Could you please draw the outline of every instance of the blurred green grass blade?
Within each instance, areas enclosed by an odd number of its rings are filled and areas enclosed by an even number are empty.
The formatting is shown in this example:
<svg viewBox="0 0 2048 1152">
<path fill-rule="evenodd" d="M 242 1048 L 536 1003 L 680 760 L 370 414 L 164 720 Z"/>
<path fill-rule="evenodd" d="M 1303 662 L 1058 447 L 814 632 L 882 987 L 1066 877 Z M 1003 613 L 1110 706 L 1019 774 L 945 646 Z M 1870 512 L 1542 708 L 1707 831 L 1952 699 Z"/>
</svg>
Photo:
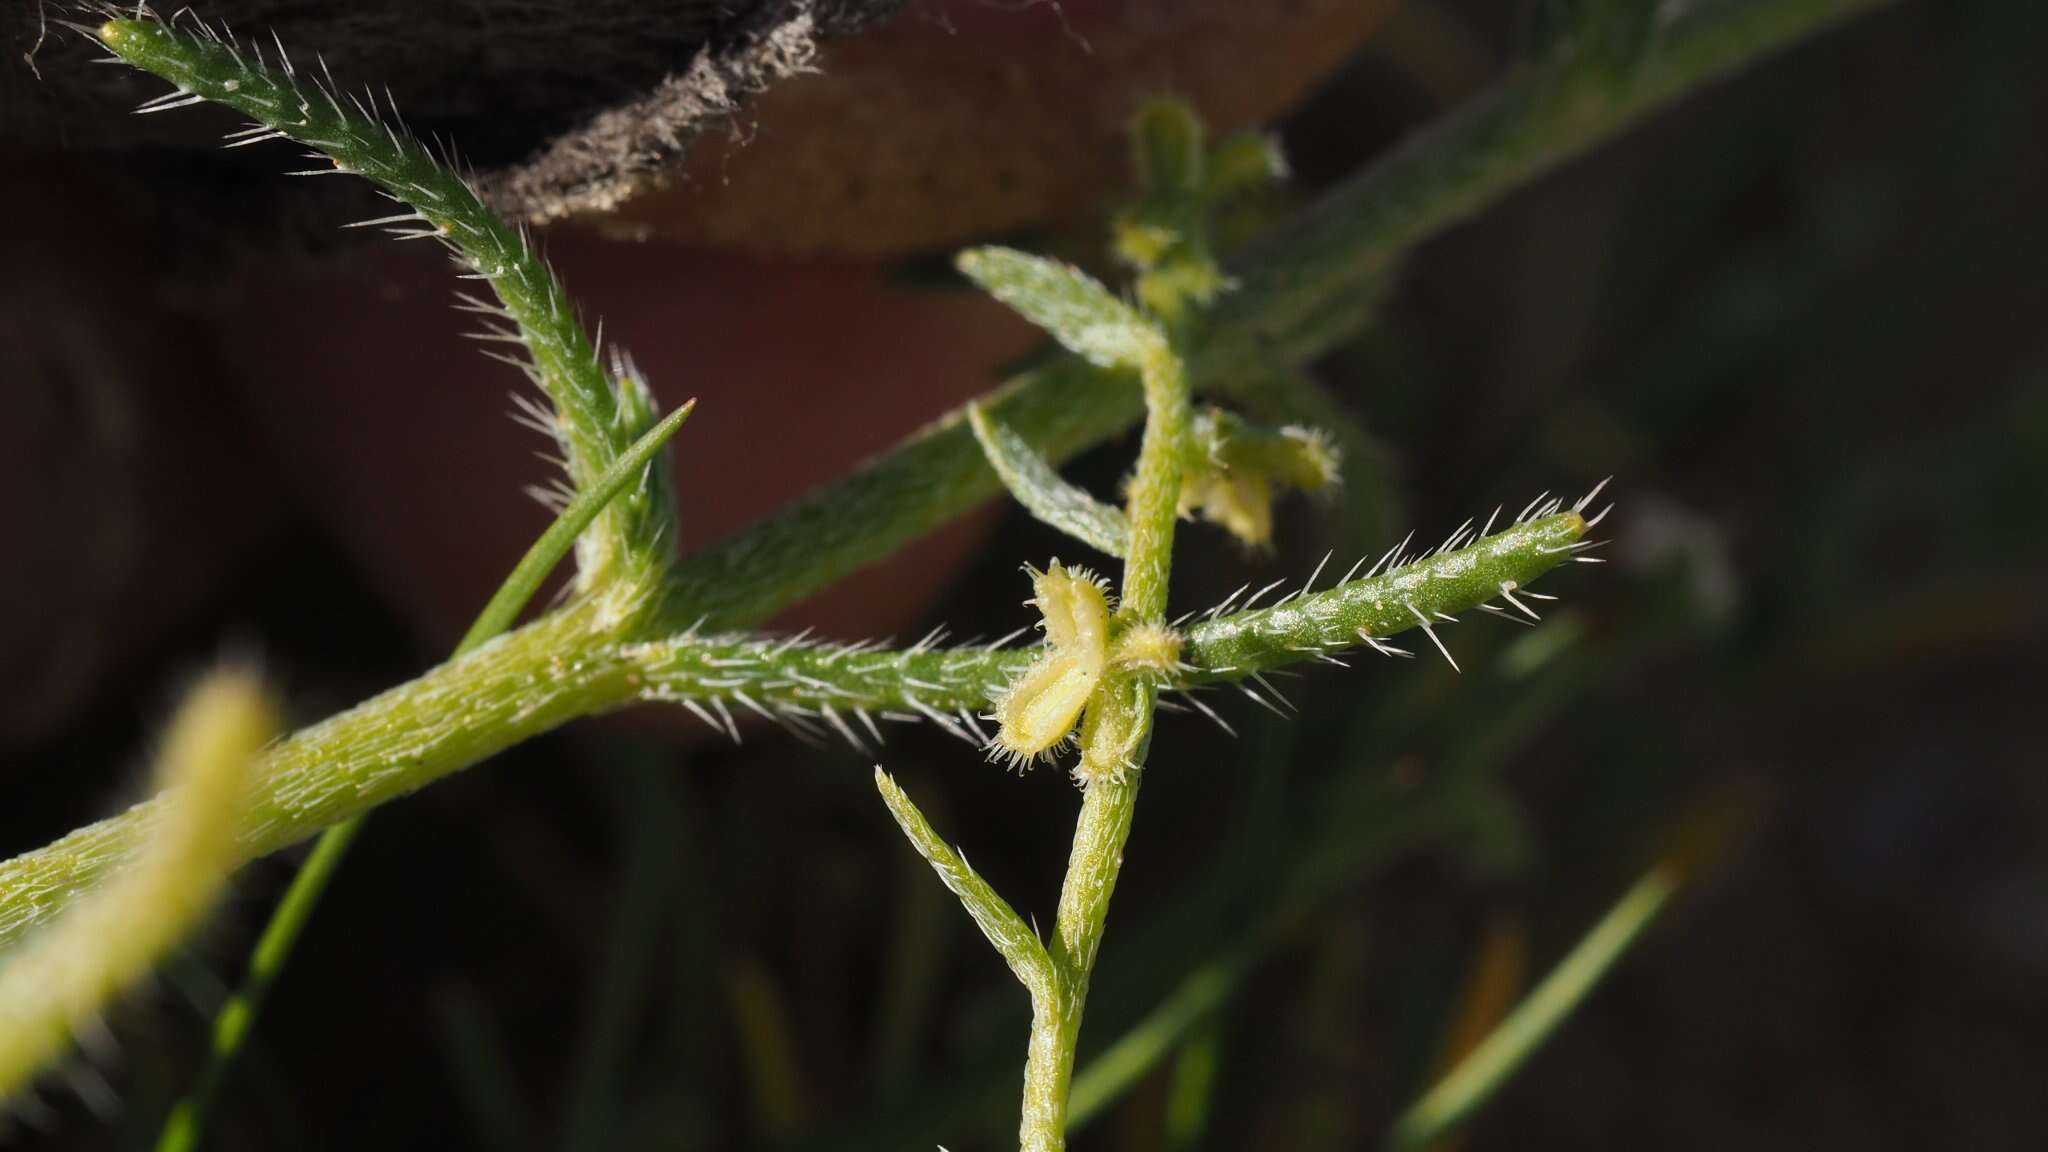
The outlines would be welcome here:
<svg viewBox="0 0 2048 1152">
<path fill-rule="evenodd" d="M 367 817 L 354 817 L 323 832 L 260 936 L 243 983 L 214 1017 L 211 1048 L 191 1094 L 178 1103 L 164 1123 L 156 1147 L 157 1152 L 189 1152 L 198 1146 L 224 1075 L 245 1042 L 269 990 L 283 970 L 299 938 Z M 509 629 L 548 575 L 571 550 L 578 536 L 611 501 L 643 476 L 651 459 L 695 409 L 692 399 L 649 430 L 581 493 L 524 555 L 456 647 L 454 655 L 461 656 Z"/>
<path fill-rule="evenodd" d="M 622 1119 L 623 1085 L 631 1046 L 646 1015 L 650 968 L 659 951 L 661 930 L 672 907 L 678 859 L 673 847 L 682 836 L 671 766 L 657 753 L 619 756 L 606 773 L 617 830 L 613 841 L 625 847 L 620 885 L 612 900 L 612 921 L 597 963 L 566 1112 L 562 1147 L 572 1152 L 616 1148 Z"/>
<path fill-rule="evenodd" d="M 1660 865 L 1643 876 L 1537 987 L 1473 1051 L 1398 1120 L 1386 1143 L 1390 1150 L 1422 1149 L 1472 1116 L 1562 1024 L 1663 909 L 1678 888 L 1677 874 Z"/>
<path fill-rule="evenodd" d="M 1166 1056 L 1233 994 L 1249 964 L 1265 952 L 1264 943 L 1270 933 L 1262 932 L 1197 968 L 1144 1019 L 1088 1063 L 1072 1080 L 1069 1107 L 1069 1123 L 1076 1130 L 1122 1096 Z"/>
<path fill-rule="evenodd" d="M 1187 1152 L 1200 1147 L 1207 1132 L 1216 1094 L 1216 1084 L 1221 1057 L 1222 1037 L 1217 1021 L 1212 1019 L 1207 1026 L 1183 1044 L 1173 1066 L 1163 1122 L 1165 1144 L 1169 1152 Z"/>
</svg>

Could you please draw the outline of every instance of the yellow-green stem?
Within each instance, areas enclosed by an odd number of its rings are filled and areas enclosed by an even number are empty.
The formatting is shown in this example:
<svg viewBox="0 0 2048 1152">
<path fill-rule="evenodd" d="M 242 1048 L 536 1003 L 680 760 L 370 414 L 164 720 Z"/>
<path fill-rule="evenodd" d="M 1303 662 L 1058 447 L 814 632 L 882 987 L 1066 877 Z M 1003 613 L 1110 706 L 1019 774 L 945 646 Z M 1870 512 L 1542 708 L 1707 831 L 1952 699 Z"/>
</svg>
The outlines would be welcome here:
<svg viewBox="0 0 2048 1152">
<path fill-rule="evenodd" d="M 235 865 L 272 852 L 579 716 L 634 700 L 642 677 L 614 642 L 636 619 L 630 604 L 602 596 L 539 621 L 278 743 L 260 758 L 251 775 L 254 789 L 233 850 Z M 0 946 L 51 916 L 99 877 L 131 856 L 140 826 L 154 825 L 164 808 L 161 799 L 150 799 L 121 814 L 80 829 L 43 849 L 0 864 Z"/>
<path fill-rule="evenodd" d="M 1123 670 L 1106 674 L 1092 696 L 1082 734 L 1080 774 L 1085 786 L 1051 942 L 1054 995 L 1034 998 L 1033 1027 L 1028 1049 L 1019 1142 L 1025 1152 L 1064 1150 L 1069 1091 L 1089 984 L 1132 824 L 1153 718 L 1156 687 Z M 1131 529 L 1119 614 L 1126 621 L 1156 622 L 1165 614 L 1181 480 L 1191 448 L 1192 409 L 1187 377 L 1179 354 L 1163 339 L 1147 353 L 1141 368 L 1148 415 L 1127 506 Z"/>
</svg>

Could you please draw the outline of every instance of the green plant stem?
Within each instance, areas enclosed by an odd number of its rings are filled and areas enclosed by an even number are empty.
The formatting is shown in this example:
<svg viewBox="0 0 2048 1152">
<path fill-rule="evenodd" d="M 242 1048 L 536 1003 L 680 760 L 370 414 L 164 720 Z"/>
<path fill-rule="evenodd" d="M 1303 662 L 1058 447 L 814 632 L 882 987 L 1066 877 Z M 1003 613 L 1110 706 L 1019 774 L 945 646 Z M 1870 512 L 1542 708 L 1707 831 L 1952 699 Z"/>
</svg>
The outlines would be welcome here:
<svg viewBox="0 0 2048 1152">
<path fill-rule="evenodd" d="M 210 1051 L 191 1092 L 174 1106 L 160 1133 L 156 1152 L 190 1152 L 202 1138 L 218 1090 L 319 902 L 361 830 L 366 814 L 348 818 L 323 832 L 260 936 L 243 982 L 214 1016 Z M 568 505 L 527 551 L 455 647 L 457 658 L 508 630 L 550 574 L 602 510 L 628 488 L 643 482 L 660 450 L 688 418 L 696 405 L 693 399 L 648 430 Z"/>
<path fill-rule="evenodd" d="M 470 305 L 491 320 L 478 338 L 524 350 L 530 361 L 520 365 L 554 405 L 552 427 L 576 490 L 585 491 L 655 422 L 651 395 L 631 372 L 607 373 L 562 284 L 523 232 L 500 221 L 463 178 L 402 127 L 395 106 L 380 111 L 374 89 L 363 99 L 338 89 L 324 74 L 293 68 L 279 43 L 276 62 L 267 62 L 256 41 L 246 46 L 196 20 L 173 25 L 139 9 L 132 17 L 109 20 L 96 31 L 98 41 L 122 60 L 176 85 L 178 96 L 200 97 L 239 111 L 257 123 L 256 132 L 288 137 L 328 157 L 333 171 L 366 178 L 408 208 L 407 212 L 363 224 L 388 228 L 402 238 L 432 238 L 444 244 L 468 277 L 487 281 L 500 303 Z M 671 486 L 662 483 L 607 506 L 596 530 L 581 538 L 581 576 L 592 582 L 616 568 L 642 568 L 665 559 L 673 546 Z"/>
<path fill-rule="evenodd" d="M 695 410 L 696 401 L 692 398 L 644 433 L 571 501 L 521 558 L 458 643 L 454 653 L 459 656 L 513 627 L 522 611 L 586 529 L 615 500 L 632 490 L 649 487 L 650 474 L 663 447 Z"/>
<path fill-rule="evenodd" d="M 1181 356 L 1163 342 L 1145 357 L 1140 375 L 1148 414 L 1129 497 L 1130 537 L 1118 614 L 1134 621 L 1156 621 L 1165 616 L 1181 485 L 1193 451 L 1190 383 Z"/>
<path fill-rule="evenodd" d="M 741 635 L 637 639 L 648 628 L 645 592 L 623 589 L 577 602 L 283 741 L 266 752 L 253 773 L 258 794 L 239 840 L 243 860 L 268 853 L 425 785 L 563 722 L 637 702 L 683 703 L 723 729 L 728 715 L 754 711 L 860 744 L 871 720 L 926 719 L 972 739 L 972 713 L 1034 656 L 1037 649 L 880 649 Z M 1514 534 L 1524 545 L 1508 554 L 1523 585 L 1561 562 L 1581 529 L 1577 515 L 1562 512 L 1388 574 L 1357 580 L 1271 607 L 1221 616 L 1187 629 L 1186 671 L 1164 688 L 1176 690 L 1241 679 L 1252 672 L 1357 647 L 1363 628 L 1376 638 L 1418 626 L 1416 615 L 1389 593 Z M 49 917 L 120 859 L 139 826 L 155 819 L 156 801 L 151 800 L 0 865 L 0 950 Z M 1428 611 L 1456 613 L 1492 594 L 1483 584 L 1433 576 L 1420 581 Z"/>
<path fill-rule="evenodd" d="M 1065 1148 L 1071 1083 L 1088 987 L 1134 814 L 1141 771 L 1096 780 L 1086 788 L 1063 883 L 1053 947 L 1058 994 L 1043 1001 L 1035 1000 L 1025 1071 L 1020 1136 L 1022 1152 L 1056 1152 Z"/>
<path fill-rule="evenodd" d="M 1057 1152 L 1065 1147 L 1070 1084 L 1089 985 L 1133 820 L 1154 714 L 1157 686 L 1127 671 L 1111 670 L 1091 695 L 1081 737 L 1083 799 L 1061 892 L 1050 951 L 1054 994 L 1033 997 L 1033 1024 L 1027 1054 L 1020 1122 L 1020 1144 L 1024 1152 Z M 1128 500 L 1130 531 L 1118 615 L 1138 623 L 1159 623 L 1166 609 L 1182 476 L 1194 449 L 1190 389 L 1179 354 L 1162 339 L 1147 351 L 1140 370 L 1148 416 Z"/>
<path fill-rule="evenodd" d="M 553 614 L 277 743 L 262 756 L 254 770 L 249 810 L 237 837 L 236 856 L 244 861 L 277 850 L 569 720 L 634 697 L 636 673 L 610 643 L 627 624 L 613 605 L 582 603 Z M 125 857 L 139 828 L 158 820 L 161 804 L 153 798 L 0 866 L 0 948 L 48 917 Z"/>
<path fill-rule="evenodd" d="M 264 930 L 252 955 L 247 974 L 213 1018 L 210 1049 L 190 1093 L 176 1103 L 160 1130 L 156 1146 L 157 1152 L 189 1152 L 200 1144 L 223 1079 L 246 1040 L 265 1001 L 337 868 L 341 865 L 368 815 L 363 813 L 325 830 L 300 868 Z"/>
<path fill-rule="evenodd" d="M 650 610 L 658 625 L 621 613 L 596 617 L 588 606 L 552 616 L 283 741 L 263 759 L 259 814 L 239 839 L 245 858 L 275 850 L 562 722 L 634 699 L 642 673 L 612 645 L 625 632 L 644 638 L 699 622 L 720 628 L 749 626 L 903 546 L 1000 491 L 958 410 L 841 482 L 679 565 Z M 1694 89 L 1885 0 L 1742 0 L 1695 10 L 1662 29 L 1625 77 L 1592 83 L 1592 68 L 1561 52 L 1519 70 L 1482 99 L 1321 198 L 1315 206 L 1255 245 L 1231 269 L 1241 285 L 1208 313 L 1189 360 L 1197 389 L 1308 362 L 1354 334 L 1366 317 L 1356 300 L 1402 253 Z M 993 414 L 1056 462 L 1123 431 L 1141 412 L 1136 391 L 1073 357 L 1061 357 L 1017 377 L 984 399 Z M 47 918 L 123 856 L 125 838 L 156 812 L 148 802 L 0 865 L 0 948 Z"/>
<path fill-rule="evenodd" d="M 348 817 L 326 829 L 292 882 L 260 938 L 243 981 L 214 1017 L 209 1053 L 191 1092 L 174 1106 L 159 1134 L 156 1152 L 191 1152 L 203 1137 L 218 1092 L 255 1023 L 269 993 L 288 962 L 300 936 L 367 819 L 366 811 Z M 497 635 L 525 604 L 525 598 L 502 605 L 497 597 L 458 647 L 458 658 Z M 556 562 L 575 538 L 575 530 L 560 535 L 552 531 L 542 541 L 554 540 Z M 544 567 L 525 592 L 528 597 L 547 572 Z M 593 509 L 572 509 L 586 525 Z M 494 631 L 480 630 L 495 617 Z M 571 522 L 567 513 L 556 526 Z M 515 581 L 527 565 L 515 570 Z"/>
<path fill-rule="evenodd" d="M 1403 1151 L 1428 1147 L 1478 1109 L 1547 1040 L 1657 916 L 1678 888 L 1678 878 L 1672 870 L 1660 866 L 1645 874 L 1520 1004 L 1468 1055 L 1399 1119 L 1387 1141 L 1387 1148 Z"/>
</svg>

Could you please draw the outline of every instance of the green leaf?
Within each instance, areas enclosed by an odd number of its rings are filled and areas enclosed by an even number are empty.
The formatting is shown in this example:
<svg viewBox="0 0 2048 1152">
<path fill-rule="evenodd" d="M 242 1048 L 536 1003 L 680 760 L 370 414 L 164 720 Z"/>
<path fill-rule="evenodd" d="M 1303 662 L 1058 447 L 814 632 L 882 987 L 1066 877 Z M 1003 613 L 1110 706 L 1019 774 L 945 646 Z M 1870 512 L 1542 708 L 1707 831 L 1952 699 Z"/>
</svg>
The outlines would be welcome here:
<svg viewBox="0 0 2048 1152">
<path fill-rule="evenodd" d="M 1136 369 L 1142 365 L 1149 351 L 1163 344 L 1163 335 L 1134 309 L 1085 272 L 1064 263 L 998 246 L 965 250 L 955 261 L 959 270 L 981 288 L 1047 332 L 1063 346 L 1100 367 Z"/>
<path fill-rule="evenodd" d="M 1019 915 L 934 829 L 900 786 L 879 765 L 874 768 L 874 781 L 883 801 L 909 841 L 963 905 L 983 933 L 1035 1000 L 1051 997 L 1054 988 L 1052 966 L 1047 951 L 1034 930 Z"/>
<path fill-rule="evenodd" d="M 524 555 L 471 626 L 456 650 L 461 654 L 510 629 L 522 609 L 581 534 L 616 497 L 650 475 L 650 465 L 661 448 L 694 410 L 694 398 L 655 425 L 613 462 L 609 468 L 585 487 Z"/>
<path fill-rule="evenodd" d="M 966 410 L 969 423 L 990 464 L 1011 494 L 1037 519 L 1101 551 L 1120 558 L 1125 556 L 1130 534 L 1129 520 L 1122 511 L 1097 500 L 1084 490 L 1061 478 L 1049 462 L 1019 435 L 990 416 L 978 402 Z"/>
</svg>

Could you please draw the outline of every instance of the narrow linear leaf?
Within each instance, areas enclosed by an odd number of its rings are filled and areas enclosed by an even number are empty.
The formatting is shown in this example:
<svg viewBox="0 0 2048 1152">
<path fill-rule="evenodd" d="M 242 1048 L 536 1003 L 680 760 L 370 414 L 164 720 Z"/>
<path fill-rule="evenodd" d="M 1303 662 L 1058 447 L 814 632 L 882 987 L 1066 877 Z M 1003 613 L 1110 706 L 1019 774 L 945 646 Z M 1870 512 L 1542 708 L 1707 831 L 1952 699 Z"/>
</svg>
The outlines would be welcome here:
<svg viewBox="0 0 2048 1152">
<path fill-rule="evenodd" d="M 193 1090 L 175 1105 L 159 1133 L 157 1152 L 187 1152 L 198 1145 L 223 1078 L 244 1045 L 272 985 L 282 973 L 304 929 L 363 826 L 364 815 L 327 828 L 293 880 L 258 941 L 243 982 L 215 1016 L 210 1050 Z M 581 533 L 602 510 L 629 487 L 660 471 L 649 467 L 660 449 L 694 411 L 693 399 L 650 429 L 566 508 L 521 559 L 456 646 L 457 657 L 506 632 L 552 570 L 575 545 Z"/>
<path fill-rule="evenodd" d="M 1097 280 L 1069 264 L 1005 248 L 985 247 L 963 251 L 955 261 L 960 271 L 988 293 L 1042 329 L 1065 347 L 1100 367 L 1138 369 L 1163 340 L 1156 327 Z"/>
<path fill-rule="evenodd" d="M 1400 1118 L 1386 1142 L 1391 1150 L 1425 1149 L 1480 1108 L 1563 1023 L 1662 910 L 1678 887 L 1677 877 L 1671 870 L 1659 866 L 1643 876 L 1535 989 L 1474 1050 Z"/>
<path fill-rule="evenodd" d="M 1035 999 L 1051 996 L 1054 988 L 1051 961 L 1038 936 L 1002 897 L 961 858 L 935 831 L 900 786 L 878 765 L 875 769 L 875 783 L 889 811 L 913 846 L 931 865 L 945 886 L 956 895 L 983 933 Z"/>
<path fill-rule="evenodd" d="M 1097 500 L 1084 490 L 1062 479 L 1050 463 L 1019 435 L 989 415 L 983 406 L 974 403 L 966 411 L 969 423 L 990 464 L 1011 494 L 1037 519 L 1101 551 L 1120 558 L 1126 554 L 1131 528 L 1124 512 Z"/>
<path fill-rule="evenodd" d="M 457 648 L 458 655 L 510 629 L 520 613 L 548 576 L 574 546 L 579 536 L 602 511 L 630 487 L 645 482 L 656 454 L 691 415 L 697 402 L 693 398 L 646 432 L 580 493 L 526 552 L 467 631 Z"/>
</svg>

